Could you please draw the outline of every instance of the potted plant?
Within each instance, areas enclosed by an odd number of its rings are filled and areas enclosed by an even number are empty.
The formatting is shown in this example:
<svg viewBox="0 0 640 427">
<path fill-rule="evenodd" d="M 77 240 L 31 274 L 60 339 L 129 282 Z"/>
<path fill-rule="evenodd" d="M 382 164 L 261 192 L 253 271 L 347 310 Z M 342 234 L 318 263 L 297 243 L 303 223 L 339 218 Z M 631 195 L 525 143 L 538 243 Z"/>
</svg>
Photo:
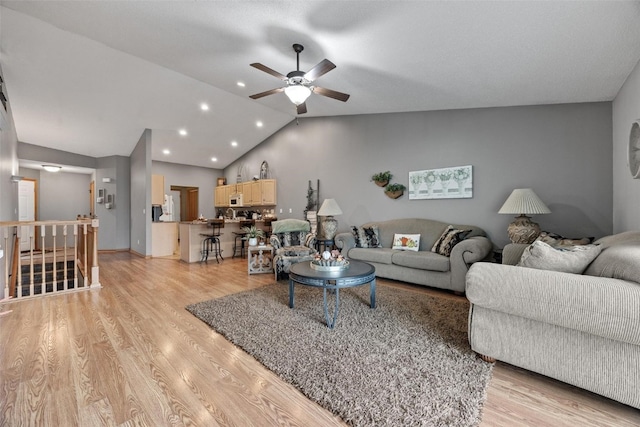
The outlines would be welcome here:
<svg viewBox="0 0 640 427">
<path fill-rule="evenodd" d="M 265 234 L 263 230 L 259 229 L 258 230 L 255 226 L 252 226 L 248 227 L 243 227 L 242 230 L 245 234 L 244 239 L 247 239 L 250 246 L 256 246 L 258 242 L 258 238 L 262 238 Z"/>
<path fill-rule="evenodd" d="M 385 194 L 389 197 L 393 199 L 396 199 L 403 195 L 404 191 L 407 188 L 402 184 L 394 183 L 392 184 L 388 184 L 385 188 Z"/>
<path fill-rule="evenodd" d="M 371 177 L 371 180 L 375 182 L 377 186 L 384 187 L 388 184 L 392 177 L 392 175 L 389 170 L 384 172 L 380 172 L 375 174 Z"/>
</svg>

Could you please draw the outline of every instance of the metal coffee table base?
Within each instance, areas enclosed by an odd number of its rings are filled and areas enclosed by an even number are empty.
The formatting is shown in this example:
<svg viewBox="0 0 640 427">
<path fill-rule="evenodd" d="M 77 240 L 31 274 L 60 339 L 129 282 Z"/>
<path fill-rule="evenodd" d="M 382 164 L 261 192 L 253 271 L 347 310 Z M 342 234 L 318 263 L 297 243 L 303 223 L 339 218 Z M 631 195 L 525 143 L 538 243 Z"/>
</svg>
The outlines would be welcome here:
<svg viewBox="0 0 640 427">
<path fill-rule="evenodd" d="M 376 300 L 375 296 L 376 288 L 376 284 L 375 271 L 362 275 L 354 277 L 346 277 L 342 278 L 337 275 L 326 274 L 327 277 L 319 277 L 321 274 L 314 275 L 317 277 L 311 277 L 295 273 L 293 268 L 289 275 L 289 308 L 294 309 L 294 283 L 321 288 L 323 289 L 323 298 L 324 312 L 327 324 L 330 329 L 334 328 L 337 320 L 339 309 L 339 293 L 340 289 L 363 285 L 369 283 L 370 285 L 370 308 L 376 309 Z M 329 314 L 327 292 L 330 291 L 335 291 L 335 306 L 333 312 L 333 317 Z"/>
</svg>

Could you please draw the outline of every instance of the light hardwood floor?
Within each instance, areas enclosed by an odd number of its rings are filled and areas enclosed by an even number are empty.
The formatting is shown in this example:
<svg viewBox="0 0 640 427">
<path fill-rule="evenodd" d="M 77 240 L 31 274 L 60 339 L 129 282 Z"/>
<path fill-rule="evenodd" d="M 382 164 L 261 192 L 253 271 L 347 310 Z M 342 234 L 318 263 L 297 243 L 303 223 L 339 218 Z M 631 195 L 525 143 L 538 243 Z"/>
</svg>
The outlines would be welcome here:
<svg viewBox="0 0 640 427">
<path fill-rule="evenodd" d="M 273 282 L 273 275 L 246 275 L 246 260 L 226 259 L 221 263 L 187 264 L 171 259 L 143 259 L 127 253 L 101 254 L 100 270 L 103 289 L 5 304 L 1 309 L 14 311 L 0 319 L 0 426 L 181 426 L 252 425 L 331 426 L 345 425 L 338 419 L 308 399 L 183 309 L 188 304 L 262 286 Z M 484 408 L 482 426 L 640 426 L 640 411 L 573 387 L 502 363 L 497 363 Z M 379 284 L 407 288 L 445 298 L 463 298 L 444 292 L 379 279 Z"/>
</svg>

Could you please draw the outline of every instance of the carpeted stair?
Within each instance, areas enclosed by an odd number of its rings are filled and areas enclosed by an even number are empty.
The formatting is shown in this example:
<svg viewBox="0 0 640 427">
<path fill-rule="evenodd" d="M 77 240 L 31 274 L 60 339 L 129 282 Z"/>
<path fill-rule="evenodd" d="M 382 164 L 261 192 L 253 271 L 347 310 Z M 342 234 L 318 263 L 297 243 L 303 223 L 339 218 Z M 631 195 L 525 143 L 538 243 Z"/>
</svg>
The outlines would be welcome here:
<svg viewBox="0 0 640 427">
<path fill-rule="evenodd" d="M 26 264 L 21 266 L 21 286 L 16 286 L 15 295 L 20 295 L 19 292 L 21 288 L 21 296 L 30 296 L 31 270 L 31 265 Z M 53 266 L 54 262 L 48 262 L 44 264 L 44 282 L 46 293 L 53 292 L 53 281 L 54 277 Z M 34 280 L 34 295 L 42 294 L 42 288 L 43 264 L 33 264 Z M 58 261 L 56 264 L 56 286 L 58 291 L 65 290 L 65 282 L 64 278 L 65 272 L 65 261 Z M 67 281 L 67 289 L 73 289 L 75 286 L 75 277 L 76 273 L 73 261 L 66 261 Z M 81 285 L 82 276 L 78 270 L 78 275 L 79 285 Z"/>
</svg>

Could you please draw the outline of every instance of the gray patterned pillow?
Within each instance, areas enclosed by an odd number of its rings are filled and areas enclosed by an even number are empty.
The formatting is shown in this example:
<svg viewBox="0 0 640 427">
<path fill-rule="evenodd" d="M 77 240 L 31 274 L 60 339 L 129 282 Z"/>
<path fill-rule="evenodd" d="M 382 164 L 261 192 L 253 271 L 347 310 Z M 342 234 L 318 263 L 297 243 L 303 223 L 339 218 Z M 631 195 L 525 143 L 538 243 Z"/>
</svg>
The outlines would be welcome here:
<svg viewBox="0 0 640 427">
<path fill-rule="evenodd" d="M 453 226 L 449 225 L 445 230 L 438 240 L 436 241 L 430 251 L 449 257 L 454 246 L 463 240 L 471 230 L 465 230 L 457 229 Z"/>
<path fill-rule="evenodd" d="M 355 247 L 362 248 L 377 248 L 382 247 L 379 236 L 379 231 L 378 226 L 374 225 L 370 227 L 359 227 L 353 226 L 352 231 L 355 241 Z"/>
</svg>

